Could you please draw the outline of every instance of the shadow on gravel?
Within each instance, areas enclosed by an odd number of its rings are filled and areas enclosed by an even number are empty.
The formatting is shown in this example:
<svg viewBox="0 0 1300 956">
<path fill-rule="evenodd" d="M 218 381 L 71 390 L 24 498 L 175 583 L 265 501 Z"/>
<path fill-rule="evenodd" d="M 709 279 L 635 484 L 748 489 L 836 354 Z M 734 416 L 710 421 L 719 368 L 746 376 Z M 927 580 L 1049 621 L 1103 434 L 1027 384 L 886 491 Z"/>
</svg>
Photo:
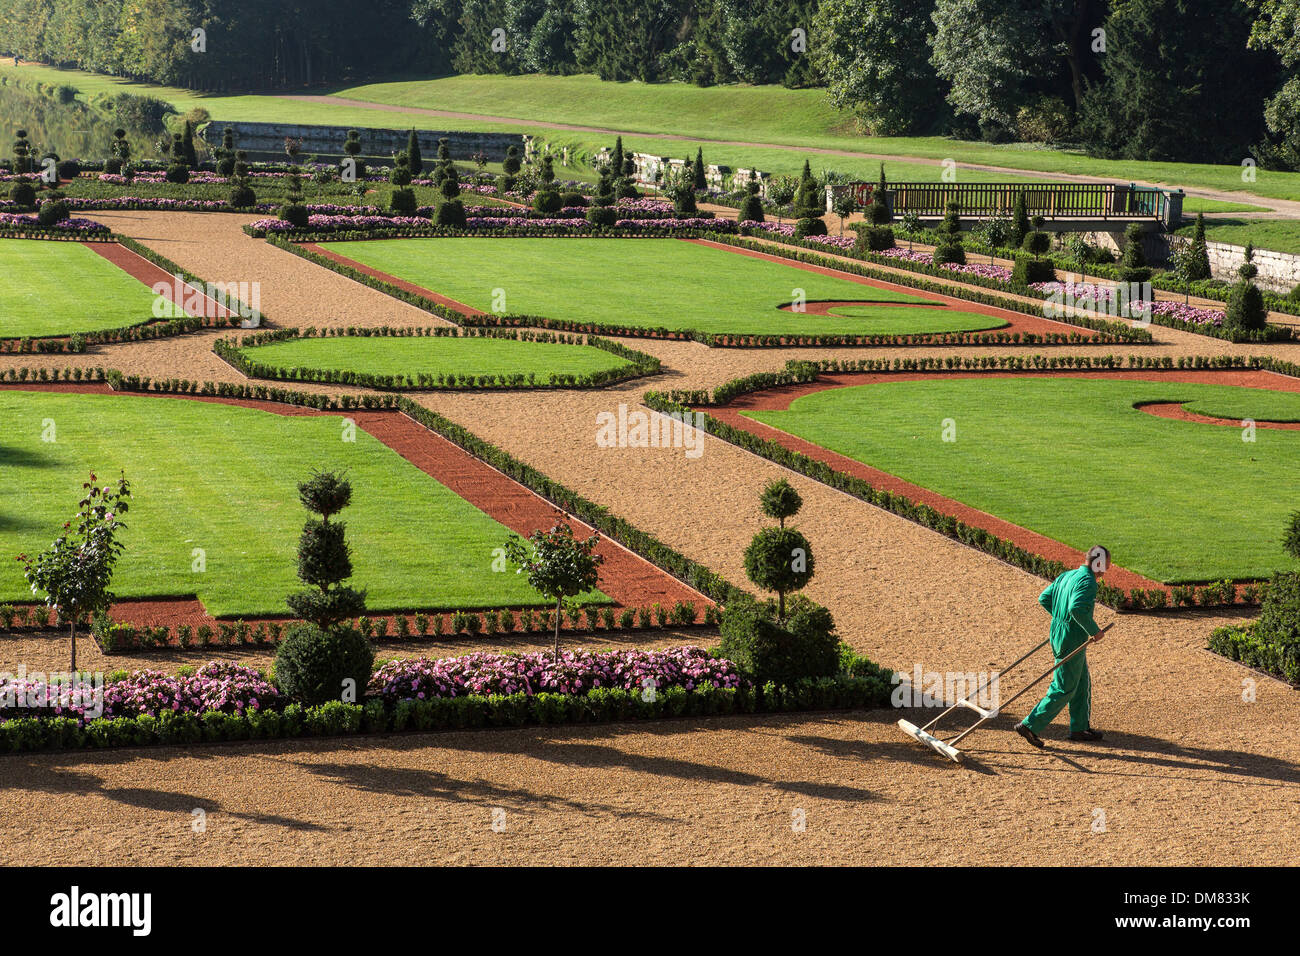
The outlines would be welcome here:
<svg viewBox="0 0 1300 956">
<path fill-rule="evenodd" d="M 294 763 L 298 768 L 321 777 L 328 783 L 370 793 L 398 796 L 414 796 L 451 802 L 482 803 L 519 808 L 536 809 L 540 807 L 587 812 L 616 813 L 621 816 L 660 822 L 674 822 L 674 818 L 622 806 L 614 807 L 599 803 L 540 793 L 524 788 L 499 786 L 482 780 L 461 780 L 436 771 L 386 766 L 382 767 L 365 764 L 299 762 Z M 390 747 L 390 749 L 422 749 L 423 744 L 407 748 Z"/>
</svg>

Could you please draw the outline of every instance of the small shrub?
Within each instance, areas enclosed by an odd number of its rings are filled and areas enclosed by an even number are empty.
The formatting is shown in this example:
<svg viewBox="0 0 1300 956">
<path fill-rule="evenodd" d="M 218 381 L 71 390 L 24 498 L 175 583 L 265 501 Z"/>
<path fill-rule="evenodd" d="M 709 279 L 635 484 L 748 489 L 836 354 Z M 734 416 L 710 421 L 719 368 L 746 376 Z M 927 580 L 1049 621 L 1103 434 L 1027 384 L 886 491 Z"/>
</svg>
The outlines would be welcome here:
<svg viewBox="0 0 1300 956">
<path fill-rule="evenodd" d="M 308 227 L 309 213 L 305 205 L 297 203 L 291 203 L 281 207 L 278 214 L 280 220 L 290 223 L 293 227 L 301 229 Z"/>
<path fill-rule="evenodd" d="M 1050 282 L 1056 280 L 1056 274 L 1053 262 L 1049 259 L 1042 259 L 1024 255 L 1016 255 L 1011 281 L 1016 284 L 1027 285 L 1039 282 Z M 1041 233 L 1031 233 L 1030 236 L 1037 235 L 1046 235 Z"/>
<path fill-rule="evenodd" d="M 327 631 L 311 624 L 305 623 L 289 627 L 275 657 L 275 679 L 282 692 L 291 698 L 306 705 L 315 705 L 342 700 L 350 684 L 356 695 L 353 700 L 360 700 L 372 673 L 374 651 L 366 637 L 358 630 L 346 626 Z"/>
<path fill-rule="evenodd" d="M 501 609 L 498 613 L 498 618 L 500 631 L 504 633 L 509 633 L 514 631 L 516 626 L 515 616 L 511 610 L 507 609 Z"/>
<path fill-rule="evenodd" d="M 428 632 L 429 624 L 429 616 L 421 612 L 415 615 L 415 626 L 418 633 L 421 637 L 425 636 Z"/>
<path fill-rule="evenodd" d="M 184 184 L 189 182 L 190 176 L 190 169 L 183 163 L 171 163 L 166 170 L 164 176 L 166 182 L 174 184 Z"/>
<path fill-rule="evenodd" d="M 827 236 L 827 226 L 822 218 L 806 217 L 798 220 L 795 225 L 793 237 L 801 239 L 810 236 Z"/>
<path fill-rule="evenodd" d="M 37 213 L 38 223 L 43 226 L 49 227 L 66 220 L 71 216 L 68 204 L 63 200 L 47 200 L 41 203 Z"/>
<path fill-rule="evenodd" d="M 12 201 L 21 206 L 29 207 L 34 205 L 36 200 L 36 192 L 34 187 L 30 182 L 23 180 L 19 180 L 14 183 L 9 192 L 9 197 Z"/>
<path fill-rule="evenodd" d="M 593 226 L 606 227 L 612 227 L 617 219 L 617 213 L 613 206 L 604 206 L 592 205 L 587 208 L 585 216 L 587 222 Z"/>
<path fill-rule="evenodd" d="M 601 610 L 601 620 L 605 629 L 612 630 L 616 627 L 617 621 L 617 617 L 616 613 L 612 607 L 606 607 Z"/>
<path fill-rule="evenodd" d="M 731 601 L 722 616 L 720 654 L 734 663 L 748 677 L 758 683 L 790 684 L 802 678 L 830 676 L 838 671 L 840 663 L 840 644 L 830 612 L 800 594 L 788 600 L 784 627 L 777 622 L 775 601 L 760 603 L 747 596 Z"/>
<path fill-rule="evenodd" d="M 466 223 L 466 216 L 463 202 L 459 199 L 451 199 L 443 202 L 436 208 L 435 221 L 437 225 L 453 227 L 464 227 Z"/>
<path fill-rule="evenodd" d="M 413 190 L 409 188 L 397 188 L 392 191 L 389 204 L 391 212 L 400 216 L 414 216 L 418 207 L 416 196 Z"/>
<path fill-rule="evenodd" d="M 631 608 L 626 608 L 619 614 L 618 623 L 620 628 L 625 629 L 631 629 L 635 624 L 635 611 Z"/>
</svg>

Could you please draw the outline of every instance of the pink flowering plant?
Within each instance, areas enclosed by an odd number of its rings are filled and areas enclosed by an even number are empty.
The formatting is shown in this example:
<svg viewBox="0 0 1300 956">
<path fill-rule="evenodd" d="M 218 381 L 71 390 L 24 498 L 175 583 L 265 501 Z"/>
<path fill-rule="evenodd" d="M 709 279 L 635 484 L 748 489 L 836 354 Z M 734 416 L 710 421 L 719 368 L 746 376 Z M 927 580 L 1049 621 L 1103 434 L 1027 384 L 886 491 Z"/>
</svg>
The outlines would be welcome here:
<svg viewBox="0 0 1300 956">
<path fill-rule="evenodd" d="M 390 705 L 403 701 L 464 696 L 554 693 L 584 695 L 597 688 L 632 690 L 675 687 L 692 690 L 698 687 L 737 688 L 742 681 L 734 664 L 726 659 L 712 657 L 705 649 L 695 646 L 684 646 L 661 650 L 567 651 L 557 656 L 540 652 L 521 654 L 500 654 L 484 652 L 435 660 L 416 658 L 386 662 L 373 676 L 366 692 Z"/>
</svg>

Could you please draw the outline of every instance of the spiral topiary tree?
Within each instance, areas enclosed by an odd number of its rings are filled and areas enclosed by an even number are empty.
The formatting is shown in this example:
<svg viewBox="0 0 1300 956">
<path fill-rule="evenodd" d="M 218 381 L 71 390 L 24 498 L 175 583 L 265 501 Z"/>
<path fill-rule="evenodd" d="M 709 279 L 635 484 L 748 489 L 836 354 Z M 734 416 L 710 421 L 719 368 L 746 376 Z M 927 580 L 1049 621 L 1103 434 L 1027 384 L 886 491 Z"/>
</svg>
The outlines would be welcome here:
<svg viewBox="0 0 1300 956">
<path fill-rule="evenodd" d="M 938 229 L 940 236 L 931 259 L 935 265 L 947 263 L 965 264 L 966 259 L 961 237 L 959 204 L 955 201 L 949 201 L 946 205 L 946 209 L 943 221 Z"/>
</svg>

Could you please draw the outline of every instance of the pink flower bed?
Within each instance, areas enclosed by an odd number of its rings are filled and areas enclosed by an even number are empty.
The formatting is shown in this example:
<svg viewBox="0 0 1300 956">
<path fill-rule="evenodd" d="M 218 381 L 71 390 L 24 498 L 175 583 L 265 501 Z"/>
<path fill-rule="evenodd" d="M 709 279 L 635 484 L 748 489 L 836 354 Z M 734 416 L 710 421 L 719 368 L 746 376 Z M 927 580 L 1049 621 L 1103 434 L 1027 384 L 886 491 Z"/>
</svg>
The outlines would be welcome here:
<svg viewBox="0 0 1300 956">
<path fill-rule="evenodd" d="M 710 657 L 702 647 L 685 646 L 658 651 L 563 652 L 558 662 L 550 652 L 510 655 L 481 652 L 458 657 L 435 660 L 420 658 L 388 662 L 373 675 L 366 693 L 389 702 L 470 695 L 559 693 L 583 695 L 596 688 L 618 688 L 635 691 L 651 686 L 659 690 L 669 687 L 692 689 L 699 686 L 738 687 L 741 679 L 731 661 Z"/>
<path fill-rule="evenodd" d="M 227 662 L 210 662 L 191 676 L 179 677 L 152 670 L 138 670 L 122 680 L 105 684 L 102 689 L 102 713 L 98 713 L 92 685 L 84 680 L 71 686 L 39 680 L 9 677 L 0 683 L 0 719 L 23 717 L 73 717 L 83 721 L 97 717 L 111 718 L 147 715 L 156 717 L 165 712 L 195 714 L 216 711 L 238 714 L 281 707 L 284 701 L 279 692 L 254 669 Z"/>
</svg>

